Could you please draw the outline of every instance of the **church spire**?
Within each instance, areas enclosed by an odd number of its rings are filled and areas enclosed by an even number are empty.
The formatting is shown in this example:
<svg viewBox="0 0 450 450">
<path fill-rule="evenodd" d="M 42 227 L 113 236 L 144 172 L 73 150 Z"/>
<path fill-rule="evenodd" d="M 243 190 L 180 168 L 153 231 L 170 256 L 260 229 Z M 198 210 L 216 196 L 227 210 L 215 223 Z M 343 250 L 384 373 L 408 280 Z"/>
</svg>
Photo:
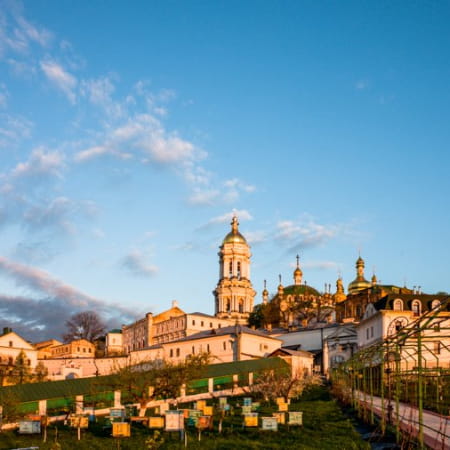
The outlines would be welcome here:
<svg viewBox="0 0 450 450">
<path fill-rule="evenodd" d="M 296 269 L 295 269 L 293 274 L 294 282 L 295 285 L 301 285 L 302 281 L 302 276 L 303 274 L 300 268 L 299 263 L 300 256 L 297 254 L 296 258 L 297 260 L 297 264 Z"/>
<path fill-rule="evenodd" d="M 264 280 L 264 289 L 262 293 L 263 303 L 263 304 L 267 304 L 268 302 L 269 293 L 266 286 L 266 280 Z"/>
</svg>

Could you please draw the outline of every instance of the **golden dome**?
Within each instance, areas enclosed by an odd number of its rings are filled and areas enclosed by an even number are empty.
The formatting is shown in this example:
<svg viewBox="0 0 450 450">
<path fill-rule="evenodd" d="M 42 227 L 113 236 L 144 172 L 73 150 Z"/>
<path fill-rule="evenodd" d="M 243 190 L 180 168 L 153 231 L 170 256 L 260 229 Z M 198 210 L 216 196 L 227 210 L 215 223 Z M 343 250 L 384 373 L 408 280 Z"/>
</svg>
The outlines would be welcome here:
<svg viewBox="0 0 450 450">
<path fill-rule="evenodd" d="M 228 243 L 242 243 L 247 244 L 246 240 L 239 231 L 238 228 L 239 224 L 236 216 L 233 216 L 233 218 L 231 224 L 231 230 L 225 237 L 223 241 L 222 245 Z"/>
</svg>

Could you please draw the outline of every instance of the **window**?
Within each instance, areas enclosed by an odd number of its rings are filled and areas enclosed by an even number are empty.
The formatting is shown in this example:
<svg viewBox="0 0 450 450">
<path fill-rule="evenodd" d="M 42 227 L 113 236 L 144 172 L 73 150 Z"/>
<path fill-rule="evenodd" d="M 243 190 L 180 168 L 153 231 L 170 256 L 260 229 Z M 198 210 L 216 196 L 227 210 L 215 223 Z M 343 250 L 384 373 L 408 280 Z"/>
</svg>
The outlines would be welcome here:
<svg viewBox="0 0 450 450">
<path fill-rule="evenodd" d="M 211 345 L 207 344 L 207 351 L 209 354 L 210 350 L 210 346 Z"/>
<path fill-rule="evenodd" d="M 374 335 L 374 329 L 372 325 L 370 329 L 371 339 Z"/>
<path fill-rule="evenodd" d="M 238 304 L 239 309 L 239 313 L 243 313 L 244 311 L 243 301 L 241 298 L 239 301 L 239 306 Z"/>
<path fill-rule="evenodd" d="M 232 265 L 232 261 L 230 261 L 229 264 L 229 275 L 231 278 L 232 274 L 232 269 L 233 269 Z"/>
<path fill-rule="evenodd" d="M 226 311 L 229 312 L 231 311 L 231 303 L 229 299 L 227 299 L 226 302 Z"/>
<path fill-rule="evenodd" d="M 179 357 L 180 355 L 180 350 L 178 347 L 176 350 L 176 356 Z"/>
<path fill-rule="evenodd" d="M 85 353 L 86 352 L 86 348 L 83 348 L 83 352 Z"/>
<path fill-rule="evenodd" d="M 223 350 L 226 350 L 226 341 L 224 341 L 223 344 Z"/>
<path fill-rule="evenodd" d="M 77 351 L 80 352 L 80 347 L 77 347 Z"/>
<path fill-rule="evenodd" d="M 13 363 L 13 358 L 11 357 L 8 358 L 8 362 L 11 366 Z"/>
<path fill-rule="evenodd" d="M 210 322 L 210 328 L 213 328 L 213 324 L 214 323 Z"/>
<path fill-rule="evenodd" d="M 9 347 L 13 347 L 13 341 L 9 341 Z"/>
<path fill-rule="evenodd" d="M 435 354 L 440 354 L 441 352 L 441 343 L 439 342 L 434 342 L 434 350 Z"/>
<path fill-rule="evenodd" d="M 90 349 L 89 347 L 89 353 L 93 352 L 92 351 L 91 347 Z"/>
<path fill-rule="evenodd" d="M 403 303 L 401 299 L 395 299 L 394 302 L 393 306 L 393 310 L 400 311 L 404 310 L 403 309 Z"/>
<path fill-rule="evenodd" d="M 369 328 L 367 328 L 366 331 L 366 339 L 369 339 Z"/>
<path fill-rule="evenodd" d="M 31 366 L 31 360 L 29 359 L 27 359 L 27 365 L 30 366 Z"/>
<path fill-rule="evenodd" d="M 192 320 L 192 325 L 195 326 L 195 320 Z"/>
<path fill-rule="evenodd" d="M 170 357 L 173 357 L 173 349 L 170 349 Z"/>
<path fill-rule="evenodd" d="M 219 322 L 218 327 L 219 328 L 221 328 L 221 324 Z"/>
<path fill-rule="evenodd" d="M 204 327 L 204 321 L 201 321 L 201 327 Z"/>
<path fill-rule="evenodd" d="M 415 316 L 420 316 L 421 312 L 421 304 L 419 300 L 413 300 L 412 305 L 412 309 L 414 317 Z"/>
<path fill-rule="evenodd" d="M 195 352 L 195 346 L 192 346 L 192 353 L 194 356 Z"/>
<path fill-rule="evenodd" d="M 237 264 L 237 276 L 240 280 L 241 274 L 241 264 L 239 261 Z"/>
<path fill-rule="evenodd" d="M 436 300 L 433 300 L 431 305 L 432 309 L 437 309 L 441 306 L 441 302 L 439 300 L 435 299 Z"/>
</svg>

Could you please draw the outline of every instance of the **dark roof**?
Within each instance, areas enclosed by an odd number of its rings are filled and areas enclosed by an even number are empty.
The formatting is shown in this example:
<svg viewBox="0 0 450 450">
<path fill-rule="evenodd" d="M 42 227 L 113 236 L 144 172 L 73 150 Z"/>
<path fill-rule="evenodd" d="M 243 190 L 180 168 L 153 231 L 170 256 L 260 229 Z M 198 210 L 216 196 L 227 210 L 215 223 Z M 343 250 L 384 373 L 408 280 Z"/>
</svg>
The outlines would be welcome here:
<svg viewBox="0 0 450 450">
<path fill-rule="evenodd" d="M 373 304 L 376 310 L 393 310 L 394 299 L 401 299 L 403 302 L 403 310 L 412 310 L 412 301 L 417 299 L 421 302 L 422 306 L 422 312 L 427 311 L 432 309 L 431 304 L 435 299 L 442 301 L 450 298 L 448 295 L 415 294 L 411 293 L 412 294 L 389 294 L 385 296 Z M 450 302 L 448 302 L 444 309 L 446 311 L 450 311 Z"/>
<path fill-rule="evenodd" d="M 272 339 L 278 339 L 274 337 L 269 336 L 261 331 L 254 330 L 245 326 L 239 325 L 235 325 L 231 326 L 225 327 L 202 331 L 180 339 L 173 341 L 165 343 L 166 344 L 171 344 L 177 342 L 183 342 L 193 340 L 203 339 L 212 337 L 217 336 L 232 335 L 236 335 L 236 331 L 242 334 L 249 334 Z"/>
<path fill-rule="evenodd" d="M 302 356 L 313 357 L 313 355 L 311 352 L 302 350 L 292 349 L 286 347 L 282 347 L 282 348 L 277 349 L 270 354 L 270 356 L 276 356 L 280 353 L 283 353 L 288 355 L 297 356 Z"/>
</svg>

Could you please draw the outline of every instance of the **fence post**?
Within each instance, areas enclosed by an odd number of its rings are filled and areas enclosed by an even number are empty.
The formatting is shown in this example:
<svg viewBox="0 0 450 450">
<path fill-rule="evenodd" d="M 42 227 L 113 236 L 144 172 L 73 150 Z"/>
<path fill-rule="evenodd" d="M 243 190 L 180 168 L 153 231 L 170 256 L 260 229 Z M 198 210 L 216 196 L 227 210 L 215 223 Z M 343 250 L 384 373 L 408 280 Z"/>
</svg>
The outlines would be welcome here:
<svg viewBox="0 0 450 450">
<path fill-rule="evenodd" d="M 121 406 L 121 391 L 119 390 L 115 390 L 114 393 L 114 408 L 117 408 Z"/>
</svg>

